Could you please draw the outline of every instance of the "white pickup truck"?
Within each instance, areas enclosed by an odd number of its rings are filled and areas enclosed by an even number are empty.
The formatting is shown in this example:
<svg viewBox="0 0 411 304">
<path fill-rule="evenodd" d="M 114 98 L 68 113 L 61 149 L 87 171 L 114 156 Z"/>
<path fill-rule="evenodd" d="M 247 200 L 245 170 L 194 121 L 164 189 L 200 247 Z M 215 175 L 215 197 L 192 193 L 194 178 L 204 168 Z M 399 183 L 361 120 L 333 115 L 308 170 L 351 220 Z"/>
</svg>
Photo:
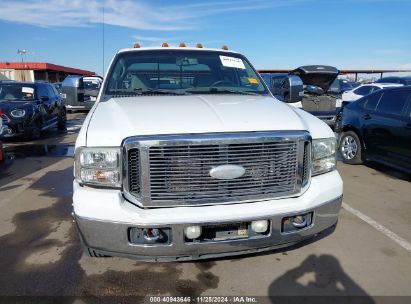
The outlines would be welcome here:
<svg viewBox="0 0 411 304">
<path fill-rule="evenodd" d="M 96 102 L 86 119 L 76 142 L 73 214 L 85 253 L 91 256 L 122 256 L 154 261 L 180 261 L 252 253 L 291 245 L 335 227 L 342 200 L 342 181 L 336 169 L 335 148 L 336 140 L 333 132 L 325 123 L 311 115 L 274 98 L 259 75 L 243 55 L 224 49 L 208 49 L 200 47 L 176 47 L 122 49 L 115 56 L 108 71 Z M 302 87 L 298 76 L 290 76 L 290 102 L 298 101 Z"/>
</svg>

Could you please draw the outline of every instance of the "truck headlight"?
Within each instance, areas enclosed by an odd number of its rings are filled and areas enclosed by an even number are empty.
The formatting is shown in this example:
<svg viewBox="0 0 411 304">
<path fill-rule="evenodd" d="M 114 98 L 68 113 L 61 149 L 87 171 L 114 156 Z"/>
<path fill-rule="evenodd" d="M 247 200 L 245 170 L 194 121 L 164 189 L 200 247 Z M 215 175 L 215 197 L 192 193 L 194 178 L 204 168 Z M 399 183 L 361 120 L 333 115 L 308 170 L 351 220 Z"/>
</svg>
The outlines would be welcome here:
<svg viewBox="0 0 411 304">
<path fill-rule="evenodd" d="M 19 109 L 14 109 L 16 110 L 12 110 L 10 113 L 12 117 L 16 118 L 20 118 L 24 117 L 26 113 L 25 110 Z"/>
<path fill-rule="evenodd" d="M 118 188 L 121 187 L 121 152 L 120 148 L 103 147 L 99 148 L 93 148 L 81 147 L 76 149 L 75 158 L 75 176 L 77 181 L 81 184 Z"/>
<path fill-rule="evenodd" d="M 312 176 L 321 174 L 335 170 L 336 166 L 336 139 L 334 138 L 314 139 L 312 142 Z"/>
</svg>

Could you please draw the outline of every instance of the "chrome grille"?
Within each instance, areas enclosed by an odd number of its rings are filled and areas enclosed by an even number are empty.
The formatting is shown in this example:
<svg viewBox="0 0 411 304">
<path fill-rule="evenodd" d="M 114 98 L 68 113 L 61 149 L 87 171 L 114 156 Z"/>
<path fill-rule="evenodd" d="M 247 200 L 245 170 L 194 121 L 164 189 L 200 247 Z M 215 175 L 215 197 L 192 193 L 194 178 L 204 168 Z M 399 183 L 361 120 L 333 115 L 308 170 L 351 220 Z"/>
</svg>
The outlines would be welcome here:
<svg viewBox="0 0 411 304">
<path fill-rule="evenodd" d="M 126 197 L 144 206 L 155 207 L 181 205 L 195 205 L 233 202 L 266 199 L 293 195 L 299 193 L 308 175 L 306 169 L 308 158 L 306 150 L 306 144 L 310 139 L 308 134 L 300 132 L 294 133 L 279 134 L 272 132 L 254 132 L 250 133 L 214 135 L 188 136 L 173 136 L 154 138 L 134 138 L 126 141 L 125 146 L 128 160 L 126 176 L 125 191 Z M 242 166 L 245 170 L 245 174 L 238 178 L 230 180 L 219 180 L 210 176 L 210 170 L 218 166 L 227 164 Z"/>
</svg>

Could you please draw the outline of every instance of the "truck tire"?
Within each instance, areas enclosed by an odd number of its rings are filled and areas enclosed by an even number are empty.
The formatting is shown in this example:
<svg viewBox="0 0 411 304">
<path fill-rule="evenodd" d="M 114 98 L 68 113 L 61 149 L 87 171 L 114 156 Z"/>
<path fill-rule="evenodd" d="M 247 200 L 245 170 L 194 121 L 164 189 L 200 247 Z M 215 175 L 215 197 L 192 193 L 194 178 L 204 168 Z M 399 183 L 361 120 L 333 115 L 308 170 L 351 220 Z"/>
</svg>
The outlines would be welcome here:
<svg viewBox="0 0 411 304">
<path fill-rule="evenodd" d="M 107 257 L 109 257 L 104 255 L 98 253 L 98 252 L 91 248 L 87 247 L 83 247 L 84 254 L 88 257 L 98 258 Z"/>
<path fill-rule="evenodd" d="M 95 258 L 108 257 L 108 256 L 98 253 L 98 251 L 97 251 L 92 248 L 86 246 L 84 241 L 81 235 L 79 235 L 81 245 L 83 252 L 85 256 Z"/>
<path fill-rule="evenodd" d="M 340 138 L 339 149 L 343 162 L 347 164 L 362 164 L 363 162 L 364 152 L 362 148 L 362 143 L 357 134 L 353 131 L 348 131 L 342 133 Z"/>
</svg>

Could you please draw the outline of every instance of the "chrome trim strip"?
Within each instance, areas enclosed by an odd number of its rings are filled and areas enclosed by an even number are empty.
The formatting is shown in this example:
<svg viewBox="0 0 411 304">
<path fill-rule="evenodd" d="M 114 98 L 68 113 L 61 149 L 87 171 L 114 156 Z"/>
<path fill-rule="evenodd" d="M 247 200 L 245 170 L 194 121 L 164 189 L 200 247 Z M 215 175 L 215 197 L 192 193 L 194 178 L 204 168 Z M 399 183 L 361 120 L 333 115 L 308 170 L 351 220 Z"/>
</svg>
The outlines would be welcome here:
<svg viewBox="0 0 411 304">
<path fill-rule="evenodd" d="M 308 186 L 309 182 L 302 188 L 302 178 L 304 155 L 304 142 L 311 142 L 311 137 L 308 131 L 263 131 L 261 132 L 216 133 L 198 134 L 189 134 L 129 137 L 123 141 L 123 155 L 124 159 L 123 176 L 123 194 L 126 199 L 135 204 L 144 208 L 161 207 L 186 206 L 200 206 L 207 205 L 241 203 L 283 198 L 301 195 Z M 163 201 L 152 202 L 150 194 L 151 190 L 150 183 L 149 148 L 153 146 L 201 145 L 236 144 L 258 143 L 271 142 L 273 141 L 288 142 L 298 141 L 297 168 L 297 180 L 293 191 L 289 191 L 279 192 L 275 194 L 267 194 L 256 199 L 256 195 L 233 197 L 228 198 L 221 202 L 213 198 L 211 199 L 203 198 L 196 200 L 192 200 L 188 203 L 181 201 L 175 200 L 167 202 Z M 140 187 L 141 191 L 140 195 L 133 194 L 129 190 L 128 153 L 129 149 L 139 149 L 140 153 Z"/>
</svg>

